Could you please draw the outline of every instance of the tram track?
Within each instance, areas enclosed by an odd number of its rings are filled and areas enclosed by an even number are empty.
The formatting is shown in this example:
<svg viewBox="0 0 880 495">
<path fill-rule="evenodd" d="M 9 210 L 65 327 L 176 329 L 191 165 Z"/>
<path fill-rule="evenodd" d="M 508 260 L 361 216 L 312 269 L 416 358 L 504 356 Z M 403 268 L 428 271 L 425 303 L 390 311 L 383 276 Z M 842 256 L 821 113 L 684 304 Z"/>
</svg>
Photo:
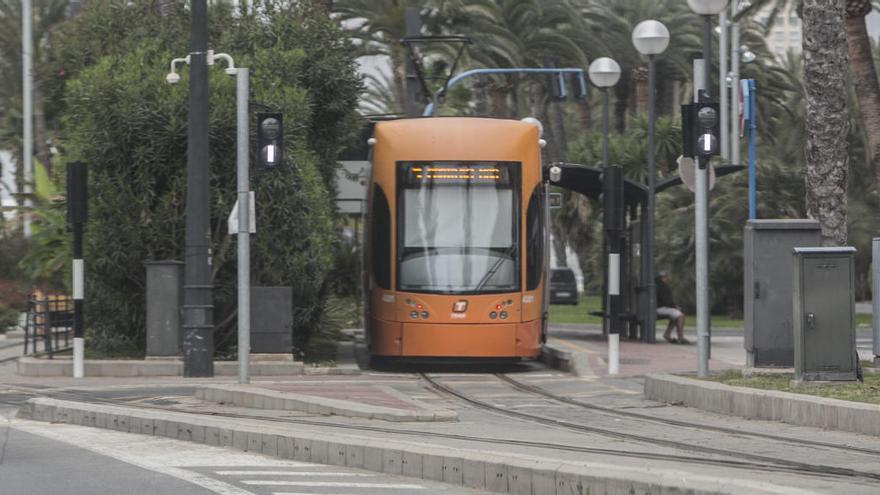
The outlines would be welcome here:
<svg viewBox="0 0 880 495">
<path fill-rule="evenodd" d="M 856 478 L 880 479 L 880 475 L 845 469 L 832 468 L 834 471 L 816 470 L 813 465 L 792 466 L 742 460 L 718 459 L 677 454 L 641 452 L 548 442 L 487 437 L 420 430 L 365 425 L 345 424 L 307 419 L 215 411 L 197 411 L 181 407 L 158 406 L 141 403 L 133 403 L 116 398 L 112 399 L 101 398 L 85 394 L 56 390 L 48 391 L 26 387 L 16 387 L 21 392 L 25 392 L 31 397 L 45 397 L 89 404 L 96 403 L 155 411 L 174 412 L 223 418 L 266 421 L 273 423 L 320 427 L 349 431 L 356 431 L 423 438 L 427 437 L 440 439 L 506 446 L 513 446 L 645 460 L 691 463 L 754 471 L 823 477 L 830 475 L 849 479 Z"/>
<path fill-rule="evenodd" d="M 521 391 L 544 397 L 559 402 L 616 417 L 622 417 L 672 426 L 709 431 L 741 436 L 745 436 L 794 444 L 811 447 L 830 448 L 844 451 L 848 453 L 856 452 L 874 456 L 880 456 L 880 450 L 802 439 L 771 434 L 684 421 L 667 418 L 660 418 L 655 416 L 601 406 L 556 394 L 540 387 L 522 382 L 505 374 L 497 373 L 494 376 Z"/>
<path fill-rule="evenodd" d="M 783 470 L 816 474 L 824 476 L 837 476 L 849 478 L 862 478 L 876 481 L 880 480 L 880 473 L 874 473 L 833 466 L 793 461 L 734 450 L 718 448 L 643 435 L 577 423 L 562 419 L 539 415 L 503 408 L 471 396 L 442 383 L 425 373 L 420 373 L 421 377 L 435 389 L 445 394 L 456 398 L 472 406 L 498 414 L 529 422 L 585 433 L 595 434 L 611 438 L 664 447 L 686 452 L 712 455 L 738 459 L 752 464 L 767 467 L 774 466 Z M 710 460 L 703 457 L 697 457 L 695 462 L 704 463 Z M 656 454 L 657 459 L 667 458 L 667 454 Z"/>
</svg>

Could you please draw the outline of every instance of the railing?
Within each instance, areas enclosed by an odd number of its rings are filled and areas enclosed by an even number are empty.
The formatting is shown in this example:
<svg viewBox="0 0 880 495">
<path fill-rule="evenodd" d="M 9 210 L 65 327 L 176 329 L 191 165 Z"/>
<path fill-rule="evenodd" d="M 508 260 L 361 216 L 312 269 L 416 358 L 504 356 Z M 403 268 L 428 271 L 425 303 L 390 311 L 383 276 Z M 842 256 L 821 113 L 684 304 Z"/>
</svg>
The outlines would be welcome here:
<svg viewBox="0 0 880 495">
<path fill-rule="evenodd" d="M 51 360 L 54 353 L 63 352 L 71 349 L 73 325 L 73 301 L 70 297 L 63 295 L 39 295 L 29 299 L 25 326 L 24 355 L 45 354 Z"/>
</svg>

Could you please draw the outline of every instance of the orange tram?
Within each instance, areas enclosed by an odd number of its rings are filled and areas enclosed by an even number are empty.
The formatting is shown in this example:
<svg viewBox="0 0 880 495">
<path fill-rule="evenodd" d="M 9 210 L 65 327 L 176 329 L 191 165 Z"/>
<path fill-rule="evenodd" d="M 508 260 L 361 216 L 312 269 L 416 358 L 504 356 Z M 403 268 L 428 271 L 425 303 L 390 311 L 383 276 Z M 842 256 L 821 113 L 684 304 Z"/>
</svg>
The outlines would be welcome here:
<svg viewBox="0 0 880 495">
<path fill-rule="evenodd" d="M 536 358 L 546 337 L 548 304 L 546 276 L 548 272 L 547 193 L 542 171 L 539 127 L 535 124 L 512 120 L 458 117 L 390 120 L 376 123 L 371 144 L 371 178 L 369 184 L 364 277 L 366 337 L 372 358 L 476 358 L 482 360 Z"/>
</svg>

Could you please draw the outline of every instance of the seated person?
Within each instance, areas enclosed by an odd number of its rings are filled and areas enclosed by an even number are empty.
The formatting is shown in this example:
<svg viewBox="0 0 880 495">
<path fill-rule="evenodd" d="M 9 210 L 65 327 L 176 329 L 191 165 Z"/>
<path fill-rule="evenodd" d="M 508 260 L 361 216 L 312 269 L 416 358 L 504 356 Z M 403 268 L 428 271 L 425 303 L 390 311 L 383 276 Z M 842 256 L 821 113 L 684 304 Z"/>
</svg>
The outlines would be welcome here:
<svg viewBox="0 0 880 495">
<path fill-rule="evenodd" d="M 663 335 L 664 339 L 671 343 L 691 344 L 684 337 L 685 316 L 680 307 L 675 304 L 671 288 L 668 284 L 670 277 L 668 271 L 661 271 L 656 280 L 657 311 L 657 316 L 670 319 L 666 330 Z M 671 337 L 671 332 L 674 327 L 677 331 L 677 339 Z"/>
</svg>

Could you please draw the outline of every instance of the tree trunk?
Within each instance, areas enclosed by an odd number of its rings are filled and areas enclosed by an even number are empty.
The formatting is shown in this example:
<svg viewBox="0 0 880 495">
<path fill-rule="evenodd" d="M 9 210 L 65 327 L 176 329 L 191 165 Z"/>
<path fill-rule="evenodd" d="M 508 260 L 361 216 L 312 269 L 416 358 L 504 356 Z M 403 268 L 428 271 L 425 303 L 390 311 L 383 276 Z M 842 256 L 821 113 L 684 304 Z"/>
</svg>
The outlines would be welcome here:
<svg viewBox="0 0 880 495">
<path fill-rule="evenodd" d="M 556 260 L 556 267 L 568 267 L 566 250 L 567 238 L 566 232 L 562 224 L 562 220 L 559 215 L 552 215 L 550 225 L 552 236 L 552 246 Z"/>
<path fill-rule="evenodd" d="M 634 87 L 633 94 L 635 102 L 635 108 L 637 112 L 647 112 L 647 107 L 649 94 L 648 93 L 648 69 L 647 65 L 639 65 L 632 68 L 632 79 Z"/>
<path fill-rule="evenodd" d="M 870 3 L 862 3 L 868 7 L 861 11 L 857 11 L 847 16 L 846 23 L 847 38 L 850 61 L 849 65 L 852 82 L 858 102 L 860 117 L 865 134 L 868 156 L 875 174 L 875 181 L 880 187 L 880 85 L 871 51 L 871 42 L 867 32 L 865 16 L 870 10 Z"/>
<path fill-rule="evenodd" d="M 52 173 L 51 153 L 49 149 L 47 123 L 45 113 L 45 99 L 40 89 L 38 84 L 34 84 L 33 99 L 34 132 L 35 148 L 37 158 L 44 168 L 47 174 L 51 177 Z"/>
<path fill-rule="evenodd" d="M 620 79 L 613 89 L 615 95 L 614 112 L 614 127 L 619 134 L 625 134 L 627 127 L 627 116 L 629 112 L 629 105 L 631 93 L 631 86 L 632 82 L 626 73 L 622 73 Z"/>
<path fill-rule="evenodd" d="M 577 101 L 575 106 L 578 122 L 582 131 L 588 131 L 592 126 L 591 102 L 588 96 Z"/>
<path fill-rule="evenodd" d="M 845 0 L 803 0 L 803 32 L 804 82 L 806 105 L 806 144 L 805 148 L 806 168 L 806 200 L 807 214 L 820 222 L 823 245 L 845 245 L 847 241 L 847 195 L 849 119 L 847 109 L 847 45 L 844 12 Z"/>
<path fill-rule="evenodd" d="M 172 15 L 175 9 L 175 0 L 158 0 L 156 6 L 161 17 L 166 17 Z"/>
</svg>

